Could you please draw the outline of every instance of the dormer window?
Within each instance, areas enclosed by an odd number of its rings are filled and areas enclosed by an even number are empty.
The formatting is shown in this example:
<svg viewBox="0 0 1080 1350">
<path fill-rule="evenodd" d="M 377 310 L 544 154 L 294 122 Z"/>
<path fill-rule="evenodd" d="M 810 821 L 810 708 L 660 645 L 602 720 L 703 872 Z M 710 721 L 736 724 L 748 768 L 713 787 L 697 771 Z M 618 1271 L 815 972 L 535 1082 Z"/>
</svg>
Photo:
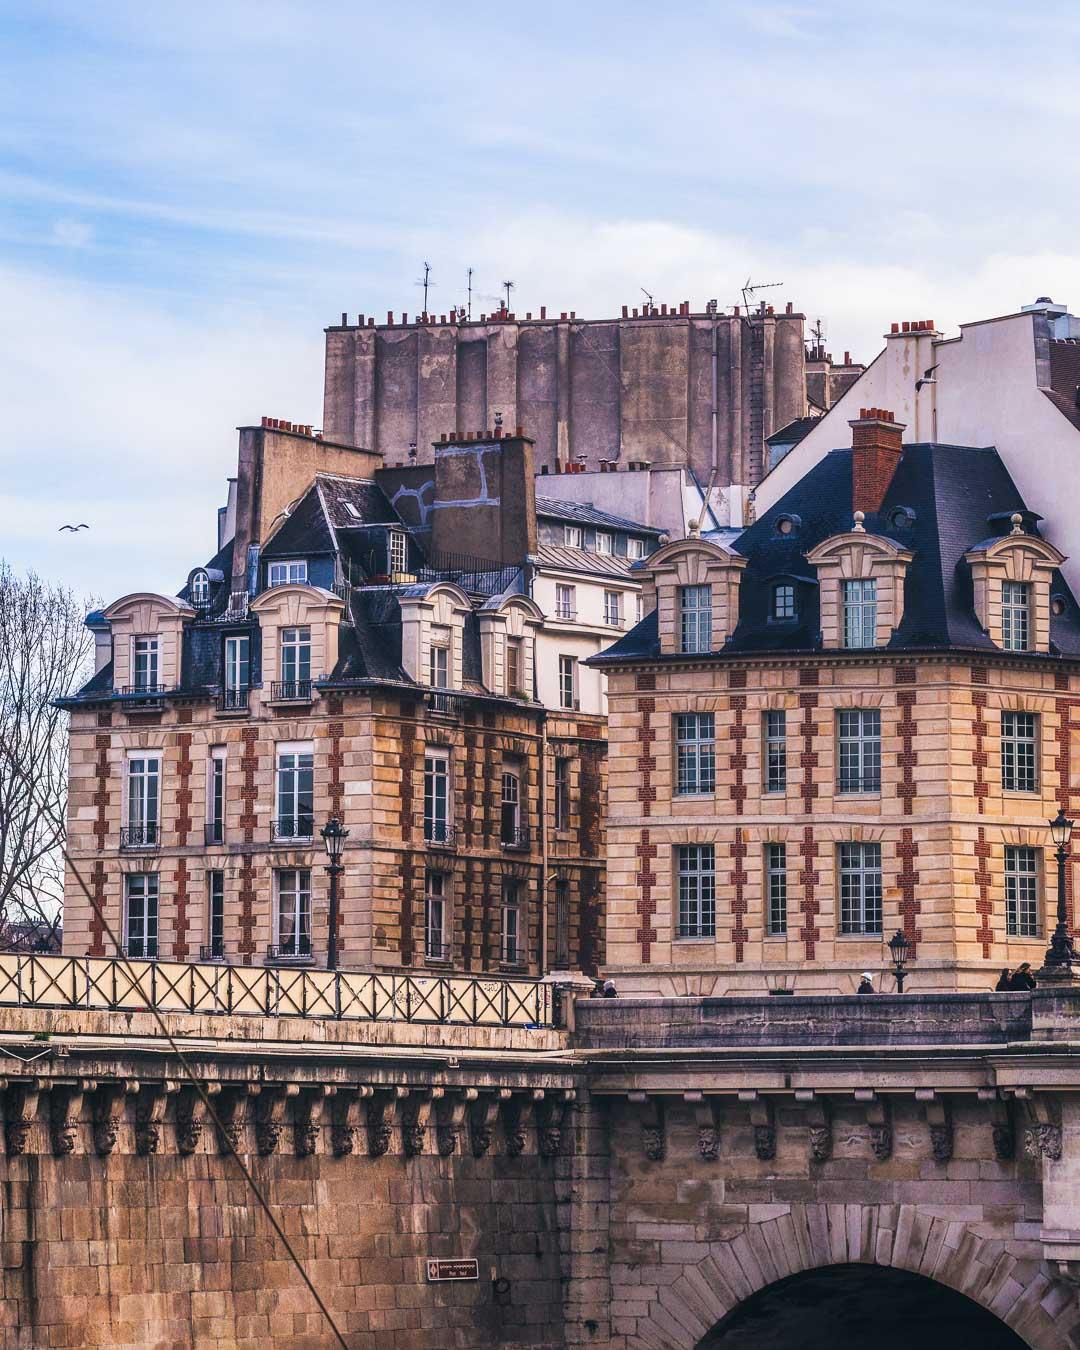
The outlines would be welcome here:
<svg viewBox="0 0 1080 1350">
<path fill-rule="evenodd" d="M 877 614 L 877 587 L 875 579 L 844 580 L 842 589 L 843 603 L 843 632 L 844 646 L 848 648 L 871 648 L 876 646 Z"/>
<path fill-rule="evenodd" d="M 449 630 L 433 627 L 429 648 L 428 681 L 431 687 L 437 689 L 446 689 L 450 687 L 449 672 L 450 638 Z"/>
<path fill-rule="evenodd" d="M 644 559 L 647 555 L 647 549 L 645 540 L 632 536 L 627 539 L 627 556 L 629 560 L 639 560 Z"/>
<path fill-rule="evenodd" d="M 598 554 L 609 555 L 614 554 L 614 536 L 610 533 L 598 530 L 595 537 L 595 552 Z"/>
<path fill-rule="evenodd" d="M 159 688 L 159 639 L 155 636 L 149 637 L 135 637 L 133 647 L 133 685 L 136 690 L 155 691 Z"/>
<path fill-rule="evenodd" d="M 210 584 L 208 575 L 203 569 L 193 573 L 190 584 L 190 595 L 192 603 L 198 607 L 205 607 L 210 601 Z"/>
<path fill-rule="evenodd" d="M 1002 582 L 1002 649 L 1013 651 L 1030 651 L 1031 587 L 1029 583 L 1006 580 Z"/>
<path fill-rule="evenodd" d="M 563 542 L 566 547 L 579 549 L 583 548 L 583 529 L 579 526 L 569 525 L 565 525 Z"/>
<path fill-rule="evenodd" d="M 772 588 L 771 618 L 776 621 L 789 621 L 796 619 L 796 598 L 794 585 L 789 582 L 775 584 Z"/>
<path fill-rule="evenodd" d="M 405 533 L 399 530 L 390 530 L 388 540 L 389 570 L 392 575 L 406 573 L 408 570 L 407 543 Z"/>
<path fill-rule="evenodd" d="M 683 586 L 679 590 L 680 628 L 680 650 L 687 654 L 705 653 L 711 651 L 712 633 L 712 587 L 708 585 Z"/>
<path fill-rule="evenodd" d="M 268 563 L 268 586 L 272 587 L 290 584 L 306 584 L 308 580 L 306 559 L 300 559 Z"/>
</svg>

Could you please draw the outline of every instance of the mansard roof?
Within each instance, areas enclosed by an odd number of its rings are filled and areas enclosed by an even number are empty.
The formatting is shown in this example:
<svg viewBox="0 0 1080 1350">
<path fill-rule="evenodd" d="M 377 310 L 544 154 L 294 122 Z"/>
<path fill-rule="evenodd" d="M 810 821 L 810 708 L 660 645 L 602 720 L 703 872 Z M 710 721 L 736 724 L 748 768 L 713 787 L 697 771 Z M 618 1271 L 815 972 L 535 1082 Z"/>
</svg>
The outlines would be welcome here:
<svg viewBox="0 0 1080 1350">
<path fill-rule="evenodd" d="M 996 449 L 936 444 L 907 444 L 879 511 L 865 515 L 866 534 L 882 536 L 913 556 L 906 573 L 904 615 L 889 644 L 889 650 L 997 649 L 976 618 L 971 571 L 964 554 L 990 537 L 996 543 L 1009 533 L 1009 515 L 1021 511 L 1029 534 L 1038 537 L 1038 514 L 1028 509 Z M 852 527 L 852 450 L 840 449 L 823 458 L 767 512 L 739 535 L 734 547 L 748 560 L 740 585 L 739 622 L 721 655 L 811 652 L 821 649 L 817 577 L 806 555 L 830 537 L 847 533 Z M 1080 657 L 1080 609 L 1060 572 L 1053 573 L 1052 592 L 1064 602 L 1064 613 L 1051 616 L 1051 653 Z M 660 646 L 654 614 L 594 660 L 598 665 L 658 657 Z M 778 579 L 793 580 L 797 590 L 797 618 L 791 622 L 770 619 L 771 589 Z M 791 526 L 787 533 L 779 527 L 785 519 Z"/>
<path fill-rule="evenodd" d="M 660 528 L 647 525 L 640 522 L 619 517 L 588 504 L 536 495 L 536 512 L 539 517 L 561 520 L 573 523 L 587 524 L 625 531 L 633 534 L 659 537 L 663 532 Z"/>
</svg>

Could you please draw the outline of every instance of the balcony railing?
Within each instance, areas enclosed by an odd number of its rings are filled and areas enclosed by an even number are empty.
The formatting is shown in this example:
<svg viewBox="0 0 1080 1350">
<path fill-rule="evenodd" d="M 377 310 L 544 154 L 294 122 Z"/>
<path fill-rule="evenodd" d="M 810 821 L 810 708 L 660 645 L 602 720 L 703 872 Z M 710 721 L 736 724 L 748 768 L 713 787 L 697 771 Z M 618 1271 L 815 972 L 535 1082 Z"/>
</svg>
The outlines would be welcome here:
<svg viewBox="0 0 1080 1350">
<path fill-rule="evenodd" d="M 310 702 L 312 698 L 312 680 L 273 682 L 271 686 L 271 701 L 276 703 L 281 702 Z"/>
<path fill-rule="evenodd" d="M 310 842 L 314 836 L 314 821 L 312 817 L 299 816 L 283 818 L 272 822 L 270 837 L 272 843 L 283 844 L 287 843 Z"/>
<path fill-rule="evenodd" d="M 0 1006 L 139 1011 L 153 1005 L 171 1013 L 321 1018 L 358 1022 L 401 1022 L 529 1027 L 554 1025 L 552 985 L 524 977 L 434 975 L 289 969 L 287 965 L 247 966 L 218 962 L 190 963 L 157 960 L 136 952 L 132 943 L 131 960 L 0 953 Z"/>
<path fill-rule="evenodd" d="M 204 825 L 204 832 L 205 844 L 209 846 L 224 844 L 224 821 L 214 821 L 208 822 Z"/>
<path fill-rule="evenodd" d="M 209 944 L 200 945 L 200 962 L 220 962 L 224 961 L 224 942 L 222 938 Z"/>
<path fill-rule="evenodd" d="M 531 832 L 529 826 L 524 824 L 519 824 L 514 826 L 503 825 L 500 836 L 500 841 L 503 848 L 524 850 L 529 848 L 531 839 Z"/>
<path fill-rule="evenodd" d="M 469 594 L 492 596 L 501 594 L 513 584 L 522 569 L 517 565 L 501 565 L 491 560 L 447 551 L 431 551 L 426 559 L 411 570 L 418 582 L 452 581 Z"/>
<path fill-rule="evenodd" d="M 157 961 L 158 957 L 158 947 L 156 939 L 130 940 L 122 949 L 125 956 L 133 960 Z"/>
<path fill-rule="evenodd" d="M 577 618 L 577 613 L 576 609 L 561 607 L 557 607 L 554 616 L 556 620 L 564 622 L 576 622 Z"/>
<path fill-rule="evenodd" d="M 625 627 L 625 617 L 620 614 L 605 614 L 604 623 L 607 627 L 621 628 Z"/>
<path fill-rule="evenodd" d="M 267 947 L 266 960 L 268 964 L 284 964 L 309 963 L 314 959 L 309 937 L 302 937 L 291 942 L 272 944 Z"/>
<path fill-rule="evenodd" d="M 423 830 L 424 840 L 433 847 L 452 848 L 456 847 L 456 828 L 454 822 L 422 815 L 417 817 L 416 822 L 417 826 Z"/>
<path fill-rule="evenodd" d="M 219 698 L 219 710 L 227 712 L 240 712 L 247 711 L 249 706 L 249 697 L 250 691 L 248 687 L 227 688 L 223 690 Z"/>
<path fill-rule="evenodd" d="M 158 701 L 166 694 L 168 686 L 161 684 L 138 684 L 118 687 L 114 690 L 114 694 L 133 700 Z"/>
<path fill-rule="evenodd" d="M 158 847 L 160 840 L 160 826 L 156 823 L 145 823 L 120 827 L 120 848 L 124 850 L 154 848 Z"/>
<path fill-rule="evenodd" d="M 427 703 L 432 712 L 448 716 L 460 716 L 464 704 L 462 699 L 459 695 L 439 689 L 433 689 L 428 692 L 426 696 Z"/>
</svg>

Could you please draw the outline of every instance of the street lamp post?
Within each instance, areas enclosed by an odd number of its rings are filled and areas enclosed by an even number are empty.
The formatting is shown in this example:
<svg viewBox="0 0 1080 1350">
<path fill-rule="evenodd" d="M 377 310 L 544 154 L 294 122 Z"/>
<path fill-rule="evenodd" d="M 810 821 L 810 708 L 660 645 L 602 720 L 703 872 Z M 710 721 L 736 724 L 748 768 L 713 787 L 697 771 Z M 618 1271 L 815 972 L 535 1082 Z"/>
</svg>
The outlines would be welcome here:
<svg viewBox="0 0 1080 1350">
<path fill-rule="evenodd" d="M 904 993 L 904 981 L 908 972 L 906 966 L 907 955 L 912 945 L 905 935 L 899 928 L 887 944 L 893 959 L 893 973 L 896 980 L 898 993 Z"/>
<path fill-rule="evenodd" d="M 1057 816 L 1049 823 L 1053 841 L 1056 846 L 1057 871 L 1057 923 L 1040 973 L 1044 978 L 1067 977 L 1072 973 L 1072 966 L 1080 962 L 1080 958 L 1069 934 L 1066 901 L 1066 863 L 1068 855 L 1068 847 L 1074 822 L 1066 817 L 1063 809 L 1059 809 Z"/>
<path fill-rule="evenodd" d="M 338 957 L 338 879 L 344 871 L 341 861 L 344 845 L 349 832 L 343 826 L 339 819 L 335 816 L 330 818 L 321 831 L 321 836 L 324 842 L 329 860 L 328 871 L 330 879 L 328 951 L 327 960 L 327 969 L 337 969 Z"/>
</svg>

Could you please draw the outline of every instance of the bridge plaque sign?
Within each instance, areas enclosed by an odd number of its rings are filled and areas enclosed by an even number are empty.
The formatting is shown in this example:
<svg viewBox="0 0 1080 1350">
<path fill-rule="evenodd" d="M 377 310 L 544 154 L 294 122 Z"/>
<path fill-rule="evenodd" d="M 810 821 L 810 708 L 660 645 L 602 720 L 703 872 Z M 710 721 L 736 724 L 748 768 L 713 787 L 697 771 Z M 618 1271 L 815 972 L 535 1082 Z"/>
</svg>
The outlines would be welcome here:
<svg viewBox="0 0 1080 1350">
<path fill-rule="evenodd" d="M 470 1280 L 479 1280 L 478 1260 L 474 1259 L 451 1260 L 429 1259 L 426 1262 L 426 1273 L 428 1282 L 436 1282 Z"/>
</svg>

